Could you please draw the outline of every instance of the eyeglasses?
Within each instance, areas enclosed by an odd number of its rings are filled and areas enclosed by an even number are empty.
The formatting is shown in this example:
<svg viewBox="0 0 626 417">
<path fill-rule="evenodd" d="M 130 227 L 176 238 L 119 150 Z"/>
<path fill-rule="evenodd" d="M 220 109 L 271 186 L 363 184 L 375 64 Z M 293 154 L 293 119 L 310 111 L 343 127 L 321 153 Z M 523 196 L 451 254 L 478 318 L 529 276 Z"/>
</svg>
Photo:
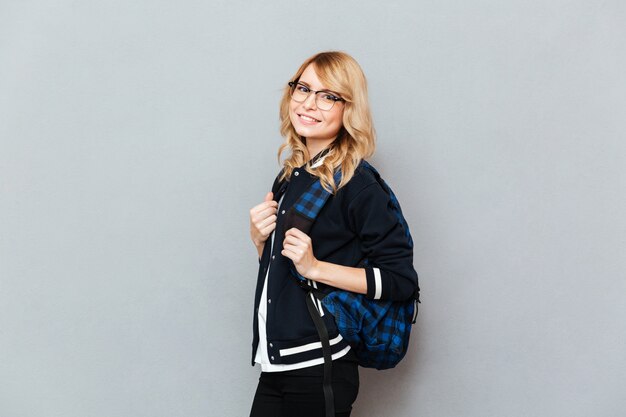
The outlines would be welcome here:
<svg viewBox="0 0 626 417">
<path fill-rule="evenodd" d="M 311 93 L 315 93 L 315 102 L 318 109 L 325 111 L 331 110 L 337 101 L 346 102 L 343 98 L 337 96 L 326 90 L 316 91 L 312 90 L 302 83 L 292 81 L 287 84 L 291 87 L 291 96 L 294 101 L 302 103 L 307 100 Z"/>
</svg>

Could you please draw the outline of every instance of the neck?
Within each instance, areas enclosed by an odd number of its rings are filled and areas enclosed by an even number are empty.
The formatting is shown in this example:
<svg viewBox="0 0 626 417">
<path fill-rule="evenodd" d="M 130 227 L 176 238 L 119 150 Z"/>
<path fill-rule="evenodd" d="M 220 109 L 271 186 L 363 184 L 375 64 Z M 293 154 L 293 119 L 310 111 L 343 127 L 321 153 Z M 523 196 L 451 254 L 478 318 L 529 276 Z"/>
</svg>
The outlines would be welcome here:
<svg viewBox="0 0 626 417">
<path fill-rule="evenodd" d="M 307 149 L 309 153 L 309 157 L 311 158 L 318 154 L 321 151 L 330 145 L 336 138 L 328 139 L 311 139 L 307 138 L 306 143 Z"/>
</svg>

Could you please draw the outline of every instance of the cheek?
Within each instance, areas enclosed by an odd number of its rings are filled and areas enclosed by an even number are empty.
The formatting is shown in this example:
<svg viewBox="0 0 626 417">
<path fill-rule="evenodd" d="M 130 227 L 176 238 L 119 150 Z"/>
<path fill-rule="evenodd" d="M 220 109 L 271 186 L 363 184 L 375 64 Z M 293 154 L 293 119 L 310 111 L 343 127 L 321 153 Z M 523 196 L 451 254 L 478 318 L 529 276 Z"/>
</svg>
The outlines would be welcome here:
<svg viewBox="0 0 626 417">
<path fill-rule="evenodd" d="M 295 126 L 295 121 L 297 120 L 297 116 L 295 111 L 295 107 L 292 102 L 289 105 L 289 116 L 291 123 L 291 124 Z"/>
<path fill-rule="evenodd" d="M 336 111 L 338 112 L 333 112 L 333 113 L 329 119 L 330 124 L 331 124 L 338 129 L 340 129 L 343 125 L 343 111 Z"/>
</svg>

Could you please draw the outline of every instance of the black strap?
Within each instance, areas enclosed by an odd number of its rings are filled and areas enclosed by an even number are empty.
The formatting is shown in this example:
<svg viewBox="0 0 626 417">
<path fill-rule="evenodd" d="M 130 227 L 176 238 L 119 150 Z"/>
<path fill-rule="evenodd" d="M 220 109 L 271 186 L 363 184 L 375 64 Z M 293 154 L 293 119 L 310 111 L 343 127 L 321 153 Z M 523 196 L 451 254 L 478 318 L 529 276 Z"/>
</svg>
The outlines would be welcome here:
<svg viewBox="0 0 626 417">
<path fill-rule="evenodd" d="M 314 304 L 312 291 L 309 291 L 306 296 L 306 303 L 311 317 L 314 323 L 321 341 L 324 361 L 323 389 L 325 400 L 326 417 L 335 417 L 334 400 L 334 396 L 332 388 L 332 359 L 328 332 L 325 324 Z"/>
</svg>

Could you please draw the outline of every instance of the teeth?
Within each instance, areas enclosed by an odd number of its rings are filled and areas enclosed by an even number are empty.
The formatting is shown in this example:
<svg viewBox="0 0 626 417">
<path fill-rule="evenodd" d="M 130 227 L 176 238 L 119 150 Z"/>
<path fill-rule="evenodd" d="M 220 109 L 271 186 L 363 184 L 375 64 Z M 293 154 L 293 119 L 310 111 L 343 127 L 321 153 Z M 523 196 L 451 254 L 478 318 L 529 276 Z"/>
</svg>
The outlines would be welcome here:
<svg viewBox="0 0 626 417">
<path fill-rule="evenodd" d="M 313 121 L 317 122 L 318 120 L 307 116 L 305 115 L 300 115 L 300 117 L 304 119 L 309 121 Z"/>
</svg>

